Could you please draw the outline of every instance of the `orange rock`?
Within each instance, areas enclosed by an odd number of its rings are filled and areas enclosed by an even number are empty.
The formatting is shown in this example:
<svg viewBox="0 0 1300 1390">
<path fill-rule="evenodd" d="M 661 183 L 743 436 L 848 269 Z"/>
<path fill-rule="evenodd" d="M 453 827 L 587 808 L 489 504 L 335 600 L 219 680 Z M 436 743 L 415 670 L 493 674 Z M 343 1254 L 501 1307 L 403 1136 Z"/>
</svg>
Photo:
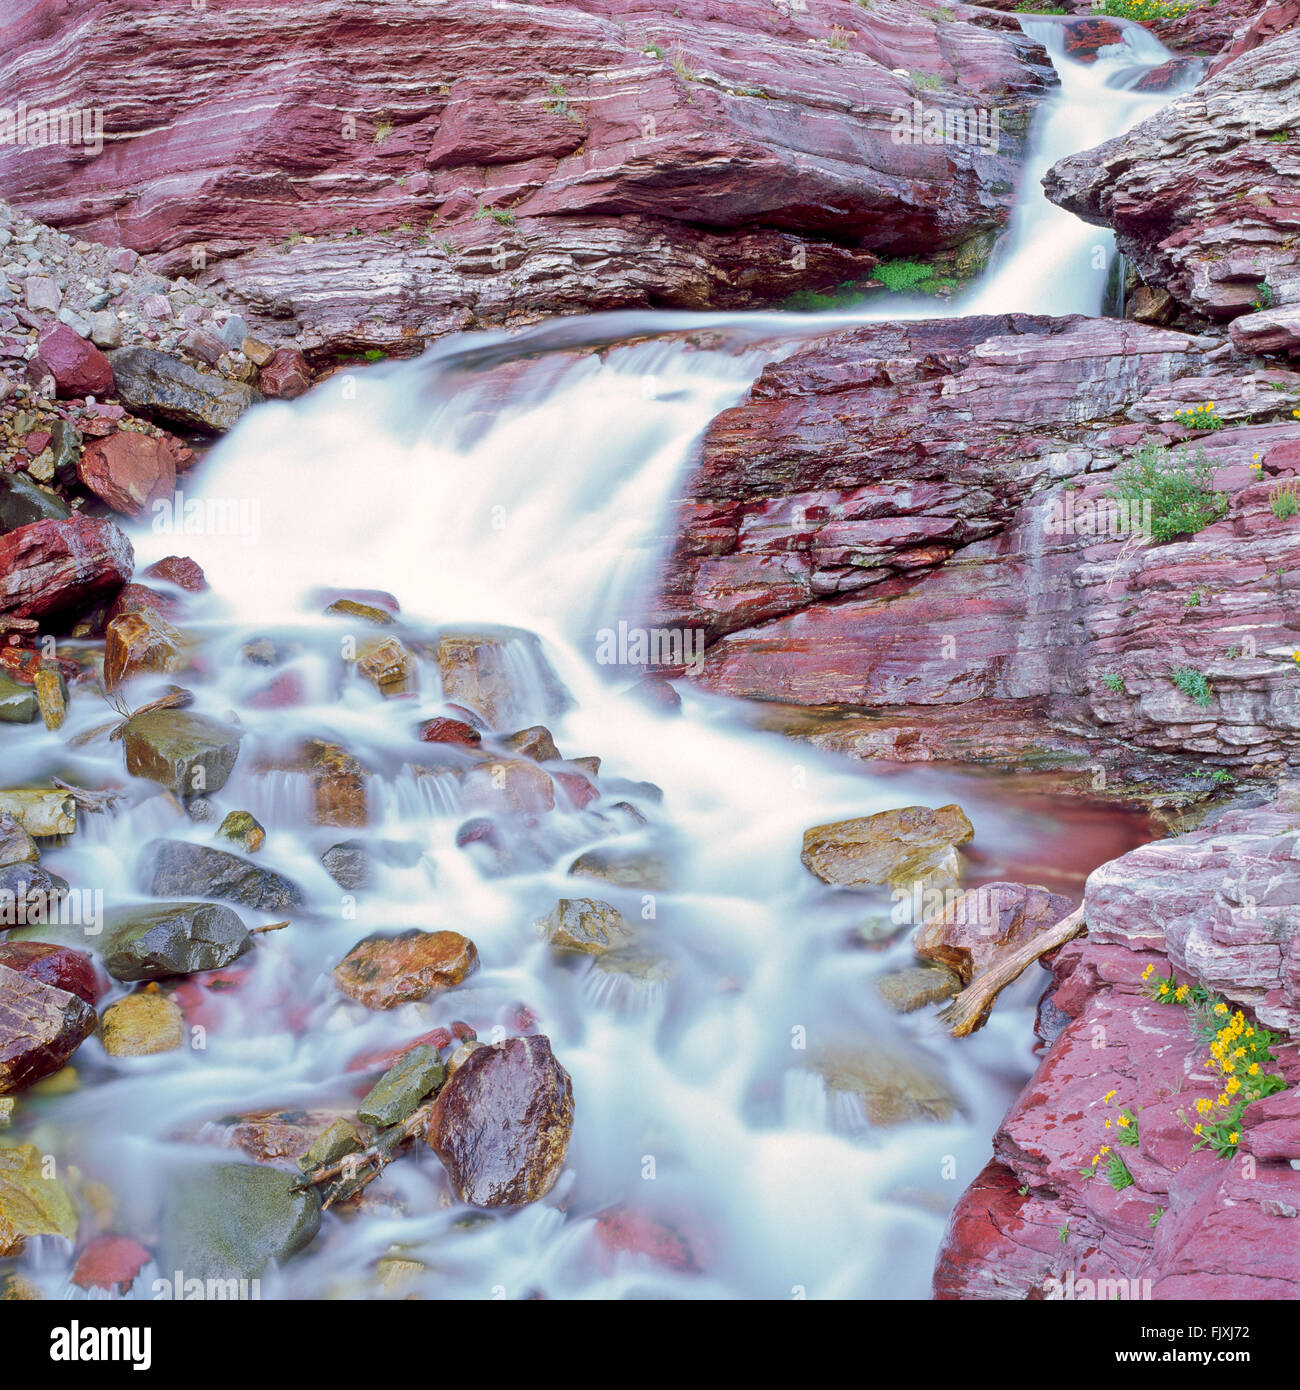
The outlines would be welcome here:
<svg viewBox="0 0 1300 1390">
<path fill-rule="evenodd" d="M 389 1009 L 451 988 L 459 984 L 479 966 L 478 954 L 472 941 L 453 931 L 429 932 L 413 929 L 394 935 L 374 934 L 357 943 L 332 973 L 339 989 L 372 1010 Z"/>
<path fill-rule="evenodd" d="M 105 688 L 111 692 L 132 676 L 142 671 L 171 672 L 182 668 L 185 659 L 179 633 L 157 614 L 146 609 L 117 617 L 108 626 L 105 643 L 104 672 Z"/>
</svg>

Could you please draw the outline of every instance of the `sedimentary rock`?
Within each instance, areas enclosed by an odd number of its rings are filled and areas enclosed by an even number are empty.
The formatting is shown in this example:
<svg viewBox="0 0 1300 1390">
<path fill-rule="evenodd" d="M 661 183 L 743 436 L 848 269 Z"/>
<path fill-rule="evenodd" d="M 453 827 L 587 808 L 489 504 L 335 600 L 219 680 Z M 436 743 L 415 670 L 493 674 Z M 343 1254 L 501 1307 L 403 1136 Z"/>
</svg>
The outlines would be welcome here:
<svg viewBox="0 0 1300 1390">
<path fill-rule="evenodd" d="M 83 998 L 0 963 L 0 1094 L 11 1094 L 60 1069 L 83 1041 L 94 1031 L 97 1019 L 94 1010 Z"/>
<path fill-rule="evenodd" d="M 561 899 L 550 913 L 535 924 L 538 933 L 556 950 L 597 955 L 629 945 L 633 939 L 633 932 L 621 913 L 607 902 L 585 899 Z"/>
<path fill-rule="evenodd" d="M 134 431 L 123 430 L 87 445 L 77 462 L 77 473 L 82 484 L 114 510 L 132 517 L 147 516 L 154 501 L 172 496 L 176 482 L 176 457 L 169 440 Z"/>
<path fill-rule="evenodd" d="M 968 892 L 925 921 L 913 940 L 917 955 L 949 967 L 959 975 L 963 986 L 1043 928 L 1053 926 L 1072 911 L 1074 905 L 1066 898 L 1041 887 L 998 881 Z"/>
<path fill-rule="evenodd" d="M 954 804 L 935 809 L 919 806 L 881 812 L 865 817 L 814 827 L 805 832 L 801 857 L 804 866 L 823 882 L 842 887 L 936 883 L 943 889 L 956 882 L 959 870 L 955 849 L 972 838 L 975 830 L 959 806 Z"/>
<path fill-rule="evenodd" d="M 301 906 L 306 901 L 301 888 L 286 877 L 240 856 L 215 847 L 177 840 L 158 840 L 147 846 L 142 853 L 139 872 L 146 890 L 157 897 L 179 898 L 194 895 L 222 899 L 262 911 L 275 912 Z"/>
<path fill-rule="evenodd" d="M 218 791 L 224 786 L 238 755 L 242 731 L 230 725 L 186 710 L 164 709 L 134 716 L 126 725 L 123 734 L 127 771 L 134 776 L 149 778 L 172 790 L 185 794 Z"/>
<path fill-rule="evenodd" d="M 114 522 L 75 515 L 66 519 L 45 519 L 21 526 L 0 536 L 0 611 L 24 618 L 39 618 L 74 615 L 116 592 L 131 576 L 134 549 Z"/>
</svg>

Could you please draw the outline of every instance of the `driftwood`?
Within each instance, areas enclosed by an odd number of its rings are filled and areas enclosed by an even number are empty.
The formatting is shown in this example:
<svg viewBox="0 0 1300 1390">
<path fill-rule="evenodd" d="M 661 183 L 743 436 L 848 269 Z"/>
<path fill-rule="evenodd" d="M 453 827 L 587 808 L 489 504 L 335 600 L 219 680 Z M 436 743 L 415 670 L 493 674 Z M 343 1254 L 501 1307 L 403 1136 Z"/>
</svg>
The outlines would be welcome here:
<svg viewBox="0 0 1300 1390">
<path fill-rule="evenodd" d="M 1037 933 L 995 965 L 981 973 L 941 1011 L 940 1015 L 954 1036 L 966 1036 L 984 1025 L 999 993 L 1020 976 L 1027 967 L 1042 956 L 1082 933 L 1085 929 L 1084 910 L 1080 907 L 1049 929 Z"/>
<path fill-rule="evenodd" d="M 136 716 L 161 710 L 186 708 L 194 702 L 193 692 L 178 689 L 159 699 L 148 703 L 132 710 L 116 697 L 110 698 L 109 702 L 122 718 L 112 726 L 109 736 L 113 742 L 121 739 L 130 720 Z"/>
<path fill-rule="evenodd" d="M 75 786 L 56 778 L 50 778 L 54 787 L 69 794 L 77 804 L 78 808 L 90 812 L 102 812 L 114 810 L 117 804 L 125 799 L 125 793 L 111 790 L 93 791 Z"/>
<path fill-rule="evenodd" d="M 312 1170 L 294 1187 L 296 1191 L 328 1182 L 322 1204 L 323 1210 L 358 1193 L 381 1173 L 397 1156 L 397 1151 L 406 1141 L 428 1126 L 434 1102 L 430 1098 L 404 1121 L 384 1131 L 370 1148 L 346 1155 L 337 1162 Z"/>
</svg>

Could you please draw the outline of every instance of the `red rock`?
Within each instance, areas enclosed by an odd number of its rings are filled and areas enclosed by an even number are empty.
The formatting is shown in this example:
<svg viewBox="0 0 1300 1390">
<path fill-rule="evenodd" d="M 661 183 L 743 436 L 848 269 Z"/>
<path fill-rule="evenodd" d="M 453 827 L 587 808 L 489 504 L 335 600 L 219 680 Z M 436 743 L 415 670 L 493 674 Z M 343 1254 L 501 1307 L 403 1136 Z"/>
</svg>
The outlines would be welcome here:
<svg viewBox="0 0 1300 1390">
<path fill-rule="evenodd" d="M 414 929 L 395 934 L 374 933 L 355 945 L 332 972 L 339 989 L 371 1009 L 390 1009 L 455 987 L 478 967 L 478 956 L 473 942 L 453 931 L 427 932 Z"/>
<path fill-rule="evenodd" d="M 144 577 L 168 582 L 188 592 L 200 592 L 206 590 L 208 585 L 201 566 L 189 557 L 168 556 L 147 567 L 143 572 Z"/>
<path fill-rule="evenodd" d="M 501 759 L 494 762 L 480 764 L 467 773 L 462 782 L 462 805 L 468 809 L 478 809 L 517 814 L 544 813 L 554 809 L 554 783 L 546 771 L 528 759 Z"/>
<path fill-rule="evenodd" d="M 425 1137 L 441 1160 L 461 1201 L 480 1207 L 520 1206 L 541 1199 L 552 1189 L 562 1169 L 572 1129 L 574 1110 L 571 1081 L 543 1034 L 477 1047 L 453 1073 L 436 1098 Z"/>
<path fill-rule="evenodd" d="M 428 1046 L 440 1051 L 452 1046 L 453 1034 L 448 1028 L 440 1027 L 419 1036 L 396 1048 L 365 1051 L 350 1059 L 346 1068 L 347 1072 L 364 1071 L 385 1072 L 409 1052 L 420 1046 Z"/>
<path fill-rule="evenodd" d="M 470 747 L 478 747 L 482 741 L 482 735 L 470 725 L 459 720 L 440 717 L 425 721 L 418 727 L 417 736 L 421 741 L 432 743 L 445 743 Z"/>
<path fill-rule="evenodd" d="M 94 1007 L 107 991 L 108 982 L 97 969 L 91 955 L 66 947 L 35 941 L 0 941 L 0 964 L 31 979 L 78 997 Z"/>
<path fill-rule="evenodd" d="M 181 613 L 181 604 L 174 595 L 165 594 L 146 585 L 132 582 L 122 588 L 107 609 L 105 615 L 106 624 L 122 616 L 139 613 L 153 613 L 169 620 L 175 619 Z"/>
<path fill-rule="evenodd" d="M 175 459 L 169 441 L 134 431 L 123 430 L 107 438 L 89 443 L 83 451 L 77 465 L 78 476 L 84 486 L 114 510 L 133 517 L 147 515 L 154 500 L 173 497 L 176 483 Z"/>
<path fill-rule="evenodd" d="M 54 379 L 59 397 L 103 396 L 113 390 L 113 373 L 109 361 L 99 349 L 62 323 L 55 323 L 41 333 L 38 339 L 38 359 Z"/>
<path fill-rule="evenodd" d="M 78 516 L 63 520 L 42 520 L 0 535 L 0 611 L 29 618 L 81 612 L 115 593 L 131 576 L 134 550 L 120 529 L 111 521 Z"/>
<path fill-rule="evenodd" d="M 276 709 L 289 708 L 307 703 L 309 695 L 304 677 L 298 671 L 287 671 L 272 677 L 266 685 L 249 696 L 245 702 L 251 709 Z"/>
<path fill-rule="evenodd" d="M 119 1293 L 128 1291 L 143 1268 L 154 1259 L 153 1254 L 131 1238 L 117 1235 L 103 1235 L 93 1238 L 79 1256 L 70 1280 L 77 1287 L 85 1289 L 97 1288 Z"/>
<path fill-rule="evenodd" d="M 1122 43 L 1124 38 L 1124 32 L 1120 25 L 1110 20 L 1087 18 L 1067 22 L 1064 42 L 1065 51 L 1077 62 L 1095 61 L 1101 48 Z"/>
<path fill-rule="evenodd" d="M 600 798 L 600 793 L 590 780 L 580 774 L 557 771 L 552 774 L 555 783 L 561 788 L 573 809 L 580 810 Z"/>
<path fill-rule="evenodd" d="M 959 975 L 964 986 L 1038 932 L 1055 925 L 1075 908 L 1069 899 L 1041 887 L 999 881 L 962 894 L 954 903 L 926 919 L 913 941 L 917 955 L 947 966 Z"/>
<path fill-rule="evenodd" d="M 311 387 L 311 374 L 303 355 L 295 349 L 281 348 L 275 352 L 270 361 L 260 369 L 259 388 L 270 398 L 292 399 L 302 395 Z"/>
<path fill-rule="evenodd" d="M 698 1271 L 695 1255 L 689 1241 L 671 1226 L 636 1207 L 619 1206 L 600 1213 L 595 1222 L 595 1237 L 604 1255 L 599 1264 L 605 1272 L 612 1272 L 614 1265 L 611 1255 L 628 1254 L 643 1256 L 680 1273 Z"/>
<path fill-rule="evenodd" d="M 0 1095 L 14 1093 L 62 1068 L 81 1043 L 96 1029 L 97 1017 L 94 1009 L 78 996 L 0 964 Z"/>
</svg>

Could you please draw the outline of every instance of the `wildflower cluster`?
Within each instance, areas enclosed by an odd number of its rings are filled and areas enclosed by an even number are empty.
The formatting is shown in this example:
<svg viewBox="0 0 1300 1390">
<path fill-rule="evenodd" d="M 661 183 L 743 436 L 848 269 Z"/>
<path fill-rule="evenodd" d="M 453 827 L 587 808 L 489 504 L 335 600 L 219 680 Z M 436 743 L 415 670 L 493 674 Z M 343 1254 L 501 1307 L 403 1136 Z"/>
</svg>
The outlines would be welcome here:
<svg viewBox="0 0 1300 1390">
<path fill-rule="evenodd" d="M 1218 415 L 1213 401 L 1206 401 L 1200 405 L 1174 411 L 1175 419 L 1181 424 L 1189 428 L 1201 431 L 1214 431 L 1223 427 L 1224 422 Z"/>
<path fill-rule="evenodd" d="M 1121 1191 L 1135 1183 L 1125 1162 L 1109 1143 L 1102 1143 L 1090 1161 L 1090 1165 L 1079 1170 L 1081 1177 L 1092 1180 L 1100 1171 L 1115 1191 Z M 1121 1108 L 1114 1115 L 1109 1115 L 1104 1122 L 1105 1137 L 1122 1146 L 1136 1147 L 1138 1143 L 1138 1117 L 1132 1108 Z M 1108 1107 L 1118 1093 L 1112 1089 L 1101 1098 L 1101 1103 Z"/>
<path fill-rule="evenodd" d="M 1104 0 L 1094 7 L 1094 12 L 1111 17 L 1127 18 L 1140 22 L 1174 19 L 1180 17 L 1195 8 L 1195 3 L 1182 3 L 1178 0 Z"/>
<path fill-rule="evenodd" d="M 1156 976 L 1153 965 L 1148 965 L 1142 977 L 1152 998 L 1161 1003 L 1185 1006 L 1191 1011 L 1195 1033 L 1208 1045 L 1208 1068 L 1221 1078 L 1221 1089 L 1215 1098 L 1201 1097 L 1195 1103 L 1196 1120 L 1191 1120 L 1181 1111 L 1180 1117 L 1197 1139 L 1192 1151 L 1209 1146 L 1220 1158 L 1233 1158 L 1240 1140 L 1242 1115 L 1248 1103 L 1285 1089 L 1284 1078 L 1274 1070 L 1278 1059 L 1271 1049 L 1276 1039 L 1269 1031 L 1252 1025 L 1240 1010 L 1233 1011 L 1223 999 L 1198 986 L 1181 985 L 1172 977 Z"/>
</svg>

